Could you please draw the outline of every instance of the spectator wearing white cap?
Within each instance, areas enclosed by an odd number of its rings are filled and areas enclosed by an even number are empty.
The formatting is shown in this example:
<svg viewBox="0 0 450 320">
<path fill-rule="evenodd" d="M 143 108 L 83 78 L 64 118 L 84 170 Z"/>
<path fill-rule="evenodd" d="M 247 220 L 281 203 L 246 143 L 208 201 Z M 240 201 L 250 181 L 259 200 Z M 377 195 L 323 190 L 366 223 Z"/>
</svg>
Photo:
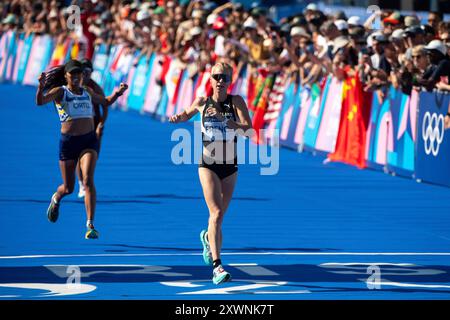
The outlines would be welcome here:
<svg viewBox="0 0 450 320">
<path fill-rule="evenodd" d="M 447 54 L 447 50 L 445 45 L 442 41 L 438 40 L 433 40 L 426 46 L 424 48 L 429 58 L 430 63 L 432 67 L 425 73 L 419 83 L 424 86 L 431 91 L 435 86 L 440 89 L 448 86 L 450 77 L 450 59 Z"/>
<path fill-rule="evenodd" d="M 348 27 L 350 28 L 359 27 L 363 27 L 363 25 L 360 17 L 358 16 L 351 16 L 347 21 Z"/>
<path fill-rule="evenodd" d="M 394 30 L 389 39 L 390 41 L 393 45 L 398 57 L 397 59 L 400 64 L 403 65 L 407 63 L 406 60 L 406 52 L 407 50 L 404 39 L 404 30 L 402 29 L 398 29 Z"/>
<path fill-rule="evenodd" d="M 340 33 L 340 35 L 345 36 L 349 35 L 348 34 L 349 25 L 348 25 L 347 21 L 340 19 L 341 20 L 336 20 L 334 23 Z"/>
</svg>

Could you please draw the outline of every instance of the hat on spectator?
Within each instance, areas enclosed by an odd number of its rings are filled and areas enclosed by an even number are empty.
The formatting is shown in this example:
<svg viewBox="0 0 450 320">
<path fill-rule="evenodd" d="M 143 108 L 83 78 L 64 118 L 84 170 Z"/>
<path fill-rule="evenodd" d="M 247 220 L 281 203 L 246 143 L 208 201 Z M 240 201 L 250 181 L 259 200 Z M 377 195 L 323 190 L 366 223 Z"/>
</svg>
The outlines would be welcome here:
<svg viewBox="0 0 450 320">
<path fill-rule="evenodd" d="M 213 25 L 213 29 L 216 30 L 222 30 L 225 26 L 225 19 L 219 16 L 220 17 L 217 17 Z"/>
<path fill-rule="evenodd" d="M 153 12 L 153 14 L 159 15 L 160 14 L 164 14 L 165 12 L 165 11 L 164 7 L 160 6 L 158 6 L 158 8 L 157 6 Z"/>
<path fill-rule="evenodd" d="M 9 14 L 8 14 L 6 18 L 3 19 L 2 23 L 5 24 L 13 24 L 13 25 L 17 24 L 17 20 L 15 15 L 11 13 Z"/>
<path fill-rule="evenodd" d="M 303 37 L 310 39 L 311 37 L 312 36 L 308 33 L 306 31 L 304 28 L 298 26 L 294 26 L 291 30 L 290 32 L 290 36 L 292 37 L 296 36 Z"/>
<path fill-rule="evenodd" d="M 434 50 L 437 51 L 438 51 L 444 55 L 448 54 L 447 53 L 447 49 L 444 43 L 440 40 L 432 40 L 424 49 L 430 51 Z"/>
<path fill-rule="evenodd" d="M 245 30 L 245 28 L 256 29 L 257 25 L 255 21 L 252 17 L 250 17 L 244 22 L 243 26 Z"/>
<path fill-rule="evenodd" d="M 362 26 L 361 19 L 361 18 L 357 16 L 354 16 L 350 17 L 347 21 L 348 25 L 351 26 Z"/>
<path fill-rule="evenodd" d="M 380 33 L 376 33 L 378 34 L 374 35 L 373 40 L 374 40 L 381 43 L 386 43 L 390 41 L 388 39 L 384 34 Z"/>
<path fill-rule="evenodd" d="M 348 38 L 344 36 L 340 36 L 335 39 L 333 43 L 333 54 L 335 54 L 341 49 L 346 47 L 346 46 L 350 44 L 350 42 Z"/>
<path fill-rule="evenodd" d="M 405 28 L 404 36 L 407 37 L 410 35 L 424 34 L 425 33 L 423 29 L 419 26 L 413 26 L 406 29 Z"/>
<path fill-rule="evenodd" d="M 371 47 L 373 44 L 373 42 L 375 38 L 376 37 L 380 35 L 383 35 L 382 32 L 378 31 L 376 32 L 375 32 L 371 34 L 367 37 L 367 45 Z"/>
<path fill-rule="evenodd" d="M 390 38 L 391 42 L 393 40 L 402 40 L 404 37 L 404 33 L 405 33 L 403 29 L 398 29 L 394 30 Z"/>
<path fill-rule="evenodd" d="M 406 18 L 405 16 L 404 23 L 406 27 L 409 27 L 416 26 L 420 25 L 420 22 L 418 18 L 414 16 L 407 16 Z"/>
<path fill-rule="evenodd" d="M 401 16 L 400 12 L 396 11 L 395 10 L 392 14 L 383 20 L 384 23 L 397 24 L 401 23 L 400 22 Z"/>
<path fill-rule="evenodd" d="M 311 3 L 307 5 L 304 11 L 305 13 L 309 11 L 318 11 L 318 7 L 317 4 L 313 3 Z"/>
<path fill-rule="evenodd" d="M 141 10 L 137 12 L 136 17 L 137 21 L 142 21 L 146 19 L 150 18 L 150 13 L 146 10 Z"/>
<path fill-rule="evenodd" d="M 346 30 L 348 29 L 348 25 L 347 21 L 340 19 L 342 20 L 337 20 L 334 22 L 339 31 Z"/>
</svg>

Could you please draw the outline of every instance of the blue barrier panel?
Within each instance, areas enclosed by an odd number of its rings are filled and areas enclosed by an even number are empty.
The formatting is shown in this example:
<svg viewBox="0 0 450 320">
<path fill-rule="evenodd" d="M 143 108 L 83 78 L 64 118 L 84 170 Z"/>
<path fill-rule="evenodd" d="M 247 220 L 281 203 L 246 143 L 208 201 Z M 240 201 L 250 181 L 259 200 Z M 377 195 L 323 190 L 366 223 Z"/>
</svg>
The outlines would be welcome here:
<svg viewBox="0 0 450 320">
<path fill-rule="evenodd" d="M 288 129 L 287 137 L 285 140 L 281 140 L 280 143 L 282 145 L 294 149 L 298 149 L 298 144 L 295 143 L 295 135 L 300 114 L 301 110 L 301 98 L 303 90 L 299 85 L 292 99 L 292 108 L 289 126 Z"/>
<path fill-rule="evenodd" d="M 291 118 L 289 114 L 292 110 L 289 109 L 293 107 L 292 106 L 295 92 L 295 83 L 291 82 L 288 86 L 284 94 L 280 112 L 277 121 L 276 128 L 280 130 L 280 143 L 285 140 L 285 137 L 282 132 L 284 127 L 286 126 L 288 121 L 290 121 Z"/>
<path fill-rule="evenodd" d="M 108 62 L 109 58 L 108 49 L 106 45 L 104 44 L 100 44 L 95 48 L 94 57 L 93 62 L 92 60 L 93 67 L 93 71 L 91 77 L 94 81 L 96 81 L 99 85 L 103 87 L 105 82 L 107 71 Z"/>
<path fill-rule="evenodd" d="M 330 85 L 332 80 L 332 76 L 328 76 L 322 93 L 318 92 L 320 96 L 316 98 L 315 103 L 311 107 L 308 117 L 304 132 L 304 144 L 306 149 L 310 149 L 314 150 L 315 148 L 317 138 L 324 109 L 329 90 Z"/>
<path fill-rule="evenodd" d="M 414 139 L 415 135 L 417 106 L 418 99 L 414 97 L 417 93 L 413 92 L 413 97 L 405 94 L 399 90 L 395 90 L 392 86 L 390 96 L 391 125 L 393 136 L 392 145 L 388 145 L 387 162 L 387 168 L 389 171 L 405 177 L 412 177 L 414 173 Z"/>
<path fill-rule="evenodd" d="M 22 83 L 24 78 L 30 55 L 32 47 L 33 40 L 34 38 L 34 34 L 30 34 L 29 36 L 25 38 L 19 60 L 18 65 L 17 77 L 16 82 L 18 83 Z"/>
<path fill-rule="evenodd" d="M 419 100 L 419 112 L 417 124 L 416 161 L 416 178 L 428 182 L 450 186 L 450 131 L 444 129 L 444 118 L 448 108 L 450 100 L 450 95 L 436 92 L 432 93 L 426 92 L 421 92 Z"/>
<path fill-rule="evenodd" d="M 146 56 L 140 57 L 138 64 L 134 73 L 134 76 L 129 89 L 130 91 L 127 102 L 128 104 L 128 108 L 140 111 L 143 107 L 145 96 L 145 94 L 147 91 L 148 84 L 151 71 L 151 66 L 153 65 L 153 61 L 155 57 L 155 53 L 150 57 L 150 61 Z"/>
</svg>

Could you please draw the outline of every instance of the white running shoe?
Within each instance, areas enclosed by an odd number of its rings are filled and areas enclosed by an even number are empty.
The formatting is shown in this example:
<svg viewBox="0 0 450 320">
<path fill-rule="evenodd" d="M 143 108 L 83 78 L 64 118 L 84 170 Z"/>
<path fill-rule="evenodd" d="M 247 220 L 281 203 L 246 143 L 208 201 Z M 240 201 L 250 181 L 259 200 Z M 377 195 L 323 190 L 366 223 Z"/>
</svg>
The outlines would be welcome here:
<svg viewBox="0 0 450 320">
<path fill-rule="evenodd" d="M 222 265 L 220 265 L 213 269 L 213 279 L 212 277 L 213 283 L 217 285 L 231 280 L 231 276 L 230 273 L 229 273 L 223 269 Z"/>
</svg>

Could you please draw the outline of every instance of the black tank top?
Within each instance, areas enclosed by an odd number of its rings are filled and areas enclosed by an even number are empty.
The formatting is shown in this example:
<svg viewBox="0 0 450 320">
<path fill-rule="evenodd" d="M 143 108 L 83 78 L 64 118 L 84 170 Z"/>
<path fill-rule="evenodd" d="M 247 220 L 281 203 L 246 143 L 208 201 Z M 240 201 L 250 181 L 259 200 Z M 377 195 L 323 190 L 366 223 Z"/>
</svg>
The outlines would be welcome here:
<svg viewBox="0 0 450 320">
<path fill-rule="evenodd" d="M 201 122 L 202 126 L 201 128 L 202 134 L 203 147 L 206 148 L 215 142 L 222 142 L 223 144 L 223 154 L 226 159 L 227 150 L 230 150 L 230 143 L 233 143 L 234 157 L 235 161 L 237 157 L 236 152 L 237 137 L 234 134 L 234 130 L 227 127 L 225 121 L 221 121 L 214 117 L 208 116 L 206 113 L 207 108 L 215 106 L 221 115 L 226 119 L 237 121 L 237 118 L 234 107 L 232 103 L 232 95 L 228 95 L 224 102 L 216 102 L 210 97 L 207 98 L 205 105 L 203 109 Z M 212 156 L 214 156 L 213 152 Z"/>
</svg>

